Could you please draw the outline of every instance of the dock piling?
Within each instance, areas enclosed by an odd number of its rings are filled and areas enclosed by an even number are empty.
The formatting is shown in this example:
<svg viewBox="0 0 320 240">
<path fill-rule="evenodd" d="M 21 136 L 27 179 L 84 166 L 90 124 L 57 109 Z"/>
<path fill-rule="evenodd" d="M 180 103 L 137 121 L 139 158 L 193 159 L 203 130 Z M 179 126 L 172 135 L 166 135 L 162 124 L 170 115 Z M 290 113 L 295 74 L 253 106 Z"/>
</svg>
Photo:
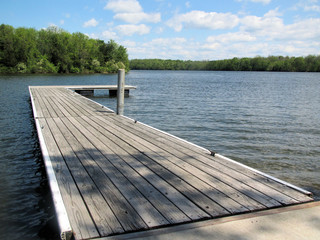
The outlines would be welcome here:
<svg viewBox="0 0 320 240">
<path fill-rule="evenodd" d="M 118 72 L 118 82 L 117 99 L 117 114 L 119 115 L 123 115 L 124 109 L 124 97 L 125 75 L 125 70 L 123 69 L 119 69 Z"/>
</svg>

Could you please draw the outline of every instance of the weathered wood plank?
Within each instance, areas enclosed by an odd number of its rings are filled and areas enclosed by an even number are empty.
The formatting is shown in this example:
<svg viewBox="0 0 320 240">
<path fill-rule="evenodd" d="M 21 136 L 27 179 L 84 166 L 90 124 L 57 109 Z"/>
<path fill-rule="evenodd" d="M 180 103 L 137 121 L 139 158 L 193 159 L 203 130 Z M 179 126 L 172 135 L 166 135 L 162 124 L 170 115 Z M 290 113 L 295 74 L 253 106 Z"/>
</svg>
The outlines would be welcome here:
<svg viewBox="0 0 320 240">
<path fill-rule="evenodd" d="M 46 92 L 44 96 L 43 96 L 46 100 L 48 102 L 46 103 L 50 105 L 52 109 L 55 113 L 55 117 L 65 117 L 65 116 L 62 111 L 61 111 L 59 107 L 55 107 L 57 106 L 53 103 L 56 101 L 54 97 L 55 95 L 49 90 L 51 89 L 46 89 Z"/>
<path fill-rule="evenodd" d="M 123 197 L 112 182 L 105 174 L 101 168 L 97 165 L 96 161 L 81 144 L 81 137 L 79 137 L 79 133 L 71 123 L 66 119 L 55 119 L 56 124 L 63 132 L 66 138 L 76 154 L 82 163 L 83 166 L 98 187 L 100 191 L 104 197 L 109 206 L 107 209 L 108 213 L 104 214 L 103 215 L 109 225 L 110 225 L 114 232 L 122 232 L 123 228 L 127 231 L 132 231 L 141 228 L 146 228 L 146 225 L 133 209 L 129 203 Z M 93 147 L 91 151 L 96 151 Z M 86 145 L 87 148 L 91 146 Z"/>
<path fill-rule="evenodd" d="M 107 112 L 108 110 L 84 97 L 69 90 L 65 89 L 59 89 L 56 93 L 60 98 L 65 100 L 65 104 L 67 104 L 81 113 L 81 115 L 87 115 L 102 114 L 102 112 Z"/>
<path fill-rule="evenodd" d="M 231 162 L 224 161 L 218 157 L 210 156 L 209 152 L 206 153 L 201 149 L 185 142 L 179 140 L 175 138 L 139 123 L 135 124 L 134 122 L 124 118 L 122 121 L 116 121 L 110 115 L 108 119 L 118 126 L 120 125 L 124 129 L 144 138 L 149 141 L 156 142 L 158 146 L 167 151 L 175 153 L 176 156 L 183 158 L 182 153 L 191 156 L 200 161 L 200 166 L 206 169 L 208 165 L 221 172 L 226 173 L 239 181 L 251 186 L 254 186 L 257 190 L 274 197 L 275 199 L 283 204 L 290 204 L 297 203 L 297 201 L 306 201 L 311 200 L 311 198 L 285 185 L 263 176 Z"/>
<path fill-rule="evenodd" d="M 94 141 L 96 145 L 100 152 L 94 152 L 94 157 L 97 162 L 114 183 L 122 194 L 124 195 L 146 223 L 151 227 L 168 224 L 170 221 L 163 217 L 161 213 L 154 207 L 160 204 L 149 191 L 147 197 L 143 196 L 142 192 L 140 192 L 141 186 L 137 186 L 133 184 L 126 178 L 130 176 L 125 176 L 111 163 L 115 159 L 119 157 L 104 146 L 102 147 L 98 145 L 103 145 L 103 143 L 99 143 L 92 134 L 91 131 L 89 131 L 78 122 L 80 118 L 76 120 L 72 118 L 69 118 L 70 122 L 71 122 L 91 141 Z M 170 205 L 168 202 L 168 209 L 170 209 Z M 89 142 L 86 142 L 87 147 L 88 146 Z M 85 141 L 84 137 L 81 141 Z M 169 219 L 172 221 L 175 219 Z M 151 200 L 153 204 L 150 203 Z"/>
<path fill-rule="evenodd" d="M 264 209 L 309 201 L 313 199 L 283 183 L 219 155 L 211 156 L 210 151 L 128 118 L 118 116 L 111 110 L 63 87 L 59 88 L 55 87 L 29 87 L 34 107 L 35 115 L 39 120 L 50 157 L 54 163 L 54 167 L 67 211 L 76 239 L 96 238 L 168 225 Z"/>
<path fill-rule="evenodd" d="M 59 148 L 72 175 L 76 182 L 78 188 L 95 223 L 96 223 L 98 230 L 101 235 L 109 235 L 113 232 L 105 218 L 104 215 L 110 213 L 109 208 L 107 204 L 96 186 L 86 171 L 83 171 L 83 167 L 76 154 L 75 154 L 59 129 L 56 125 L 53 119 L 47 119 L 48 125 Z"/>
<path fill-rule="evenodd" d="M 199 209 L 196 205 L 191 202 L 175 189 L 158 176 L 136 160 L 133 156 L 124 154 L 119 155 L 119 153 L 122 153 L 127 150 L 122 149 L 108 139 L 104 138 L 105 139 L 100 139 L 99 146 L 100 149 L 105 149 L 106 145 L 109 152 L 111 151 L 116 154 L 120 156 L 116 158 L 110 159 L 113 164 L 139 189 L 139 191 L 146 195 L 153 204 L 170 222 L 175 223 L 196 219 L 210 217 L 205 212 Z M 81 123 L 85 128 L 89 128 L 92 123 L 88 117 L 82 117 Z M 92 134 L 99 139 L 100 131 L 90 129 Z M 186 218 L 185 213 L 190 218 Z M 179 213 L 182 210 L 184 214 Z M 139 174 L 141 173 L 146 173 L 143 175 Z M 180 211 L 177 206 L 181 209 Z"/>
<path fill-rule="evenodd" d="M 250 195 L 255 194 L 260 195 L 259 191 L 265 195 L 267 200 L 271 198 L 283 204 L 291 204 L 298 203 L 298 201 L 256 180 L 231 169 L 214 161 L 214 157 L 210 156 L 209 154 L 205 157 L 202 155 L 196 154 L 188 148 L 177 145 L 171 145 L 159 140 L 159 134 L 157 140 L 155 140 L 155 136 L 149 135 L 146 128 L 137 128 L 133 123 L 131 127 L 121 124 L 121 131 L 126 132 L 130 132 L 136 136 L 141 136 L 145 140 L 159 147 L 163 150 L 167 152 L 172 154 L 180 159 L 182 159 L 198 169 L 202 172 L 205 172 L 225 183 Z M 263 198 L 262 201 L 269 205 L 274 206 L 279 204 L 271 200 L 266 202 Z M 119 127 L 120 122 L 112 122 Z M 261 200 L 260 198 L 255 200 Z"/>
<path fill-rule="evenodd" d="M 221 214 L 229 214 L 229 211 L 223 208 L 214 201 L 208 198 L 205 194 L 211 197 L 216 200 L 222 193 L 200 181 L 197 178 L 193 179 L 189 179 L 194 176 L 184 171 L 180 171 L 183 177 L 187 181 L 184 181 L 176 175 L 176 172 L 172 173 L 170 167 L 162 167 L 162 165 L 160 164 L 167 165 L 166 159 L 162 159 L 156 154 L 152 155 L 152 158 L 148 157 L 147 151 L 135 148 L 129 144 L 126 144 L 125 141 L 121 141 L 110 132 L 106 129 L 100 129 L 99 139 L 100 138 L 102 142 L 108 141 L 109 138 L 120 147 L 120 152 L 123 151 L 127 152 L 136 158 L 136 160 L 140 161 L 154 172 L 167 181 L 181 192 L 187 194 L 187 197 L 193 201 L 198 205 L 202 205 L 202 209 L 207 212 L 212 216 L 215 216 Z M 92 122 L 91 121 L 91 126 L 95 126 L 93 127 L 98 128 L 100 127 Z M 156 157 L 160 158 L 158 162 L 154 161 Z M 228 202 L 228 198 L 224 198 L 225 202 Z M 203 189 L 204 194 L 198 191 Z M 198 185 L 196 184 L 201 184 L 202 188 Z M 112 145 L 113 148 L 117 146 Z M 171 179 L 174 182 L 170 182 Z"/>
<path fill-rule="evenodd" d="M 218 190 L 219 194 L 215 193 L 215 200 L 222 206 L 226 206 L 228 203 L 226 210 L 233 212 L 242 211 L 246 208 L 252 210 L 264 208 L 264 205 L 240 192 L 239 190 L 231 187 L 215 178 L 211 178 L 211 176 L 204 173 L 205 172 L 200 171 L 184 161 L 185 159 L 182 160 L 171 155 L 152 145 L 135 135 L 133 135 L 113 125 L 108 127 L 114 128 L 117 133 L 117 137 L 120 138 L 119 142 L 130 142 L 131 145 L 135 146 L 153 159 L 158 159 L 159 163 L 169 170 L 174 171 L 174 173 L 182 177 L 188 182 L 192 182 L 192 184 L 197 184 L 195 187 L 198 189 L 202 189 L 203 192 L 207 192 L 208 187 Z M 108 124 L 108 121 L 101 117 L 97 116 L 94 118 L 101 120 L 104 124 Z M 228 192 L 228 195 L 225 195 L 224 192 Z M 151 151 L 148 155 L 147 153 Z"/>
<path fill-rule="evenodd" d="M 48 91 L 46 89 L 42 89 L 43 95 L 42 99 L 43 103 L 46 107 L 47 108 L 49 113 L 52 118 L 58 117 L 58 115 L 57 115 L 55 110 L 52 107 L 50 103 L 50 98 L 48 101 Z"/>
<path fill-rule="evenodd" d="M 41 108 L 40 105 L 39 101 L 38 97 L 39 98 L 36 91 L 36 88 L 30 87 L 29 88 L 29 89 L 31 96 L 34 106 L 35 110 L 33 113 L 36 118 L 41 118 L 43 117 L 43 113 Z"/>
<path fill-rule="evenodd" d="M 48 110 L 44 104 L 42 100 L 41 91 L 40 93 L 39 89 L 35 89 L 35 91 L 34 92 L 37 99 L 38 105 L 39 103 L 38 107 L 41 109 L 42 115 L 42 117 L 47 118 L 51 117 L 50 116 L 50 114 Z"/>
<path fill-rule="evenodd" d="M 90 215 L 87 210 L 86 205 L 83 200 L 73 179 L 67 167 L 63 157 L 54 139 L 45 119 L 41 118 L 39 121 L 48 151 L 56 176 L 57 180 L 59 184 L 60 190 L 68 215 L 70 223 L 76 239 L 84 239 L 98 237 L 100 236 Z"/>
</svg>

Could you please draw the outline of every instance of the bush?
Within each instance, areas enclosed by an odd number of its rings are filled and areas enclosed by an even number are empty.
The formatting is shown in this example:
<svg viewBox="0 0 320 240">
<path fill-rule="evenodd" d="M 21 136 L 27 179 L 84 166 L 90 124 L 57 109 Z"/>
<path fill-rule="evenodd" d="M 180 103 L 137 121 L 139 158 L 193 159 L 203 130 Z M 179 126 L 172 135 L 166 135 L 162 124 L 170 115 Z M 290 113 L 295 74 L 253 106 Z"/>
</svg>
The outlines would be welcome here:
<svg viewBox="0 0 320 240">
<path fill-rule="evenodd" d="M 17 64 L 16 67 L 16 71 L 19 73 L 26 73 L 27 71 L 27 67 L 25 63 L 21 63 L 21 62 Z"/>
<path fill-rule="evenodd" d="M 58 68 L 51 63 L 50 63 L 46 57 L 42 57 L 37 63 L 32 66 L 31 67 L 31 71 L 29 72 L 36 73 L 56 73 L 58 72 Z"/>
<path fill-rule="evenodd" d="M 70 69 L 70 73 L 80 73 L 81 72 L 79 68 L 77 67 L 73 67 L 73 65 Z"/>
</svg>

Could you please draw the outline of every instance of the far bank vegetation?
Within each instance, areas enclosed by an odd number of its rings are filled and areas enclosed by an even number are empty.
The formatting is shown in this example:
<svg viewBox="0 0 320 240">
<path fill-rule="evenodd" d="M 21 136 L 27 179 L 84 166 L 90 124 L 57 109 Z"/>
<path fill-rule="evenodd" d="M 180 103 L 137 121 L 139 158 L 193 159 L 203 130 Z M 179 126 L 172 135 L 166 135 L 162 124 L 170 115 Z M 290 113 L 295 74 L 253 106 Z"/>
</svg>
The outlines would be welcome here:
<svg viewBox="0 0 320 240">
<path fill-rule="evenodd" d="M 188 61 L 176 60 L 150 59 L 136 59 L 130 60 L 130 69 L 137 70 L 198 70 L 221 71 L 270 71 L 293 72 L 320 72 L 320 56 L 309 55 L 305 57 L 290 57 L 276 56 L 262 57 L 258 56 L 253 58 L 235 58 L 223 60 L 205 61 L 194 61 L 186 60 Z"/>
<path fill-rule="evenodd" d="M 62 29 L 55 27 L 50 27 L 46 29 L 37 30 L 32 28 L 15 28 L 9 25 L 2 24 L 0 27 L 0 73 L 112 73 L 117 72 L 118 68 L 123 68 L 129 71 L 129 63 L 127 51 L 124 47 L 111 40 L 106 43 L 105 41 L 90 38 L 86 35 L 78 32 L 72 34 Z"/>
</svg>

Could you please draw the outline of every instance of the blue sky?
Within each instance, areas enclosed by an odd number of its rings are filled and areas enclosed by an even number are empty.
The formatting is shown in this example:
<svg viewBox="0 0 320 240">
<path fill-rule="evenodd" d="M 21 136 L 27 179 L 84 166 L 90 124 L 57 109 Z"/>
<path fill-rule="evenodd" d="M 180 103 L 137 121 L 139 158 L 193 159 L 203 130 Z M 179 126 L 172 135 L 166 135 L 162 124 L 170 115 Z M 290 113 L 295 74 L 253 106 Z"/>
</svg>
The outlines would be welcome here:
<svg viewBox="0 0 320 240">
<path fill-rule="evenodd" d="M 164 0 L 27 0 L 0 0 L 0 24 L 4 23 L 17 27 L 32 27 L 36 29 L 46 28 L 52 25 L 58 26 L 71 33 L 76 32 L 82 32 L 93 38 L 97 38 L 107 41 L 112 39 L 127 48 L 130 59 L 139 58 L 151 58 L 193 60 L 207 60 L 226 59 L 236 57 L 247 57 L 276 55 L 295 56 L 320 55 L 320 0 L 176 0 L 172 1 Z"/>
</svg>

